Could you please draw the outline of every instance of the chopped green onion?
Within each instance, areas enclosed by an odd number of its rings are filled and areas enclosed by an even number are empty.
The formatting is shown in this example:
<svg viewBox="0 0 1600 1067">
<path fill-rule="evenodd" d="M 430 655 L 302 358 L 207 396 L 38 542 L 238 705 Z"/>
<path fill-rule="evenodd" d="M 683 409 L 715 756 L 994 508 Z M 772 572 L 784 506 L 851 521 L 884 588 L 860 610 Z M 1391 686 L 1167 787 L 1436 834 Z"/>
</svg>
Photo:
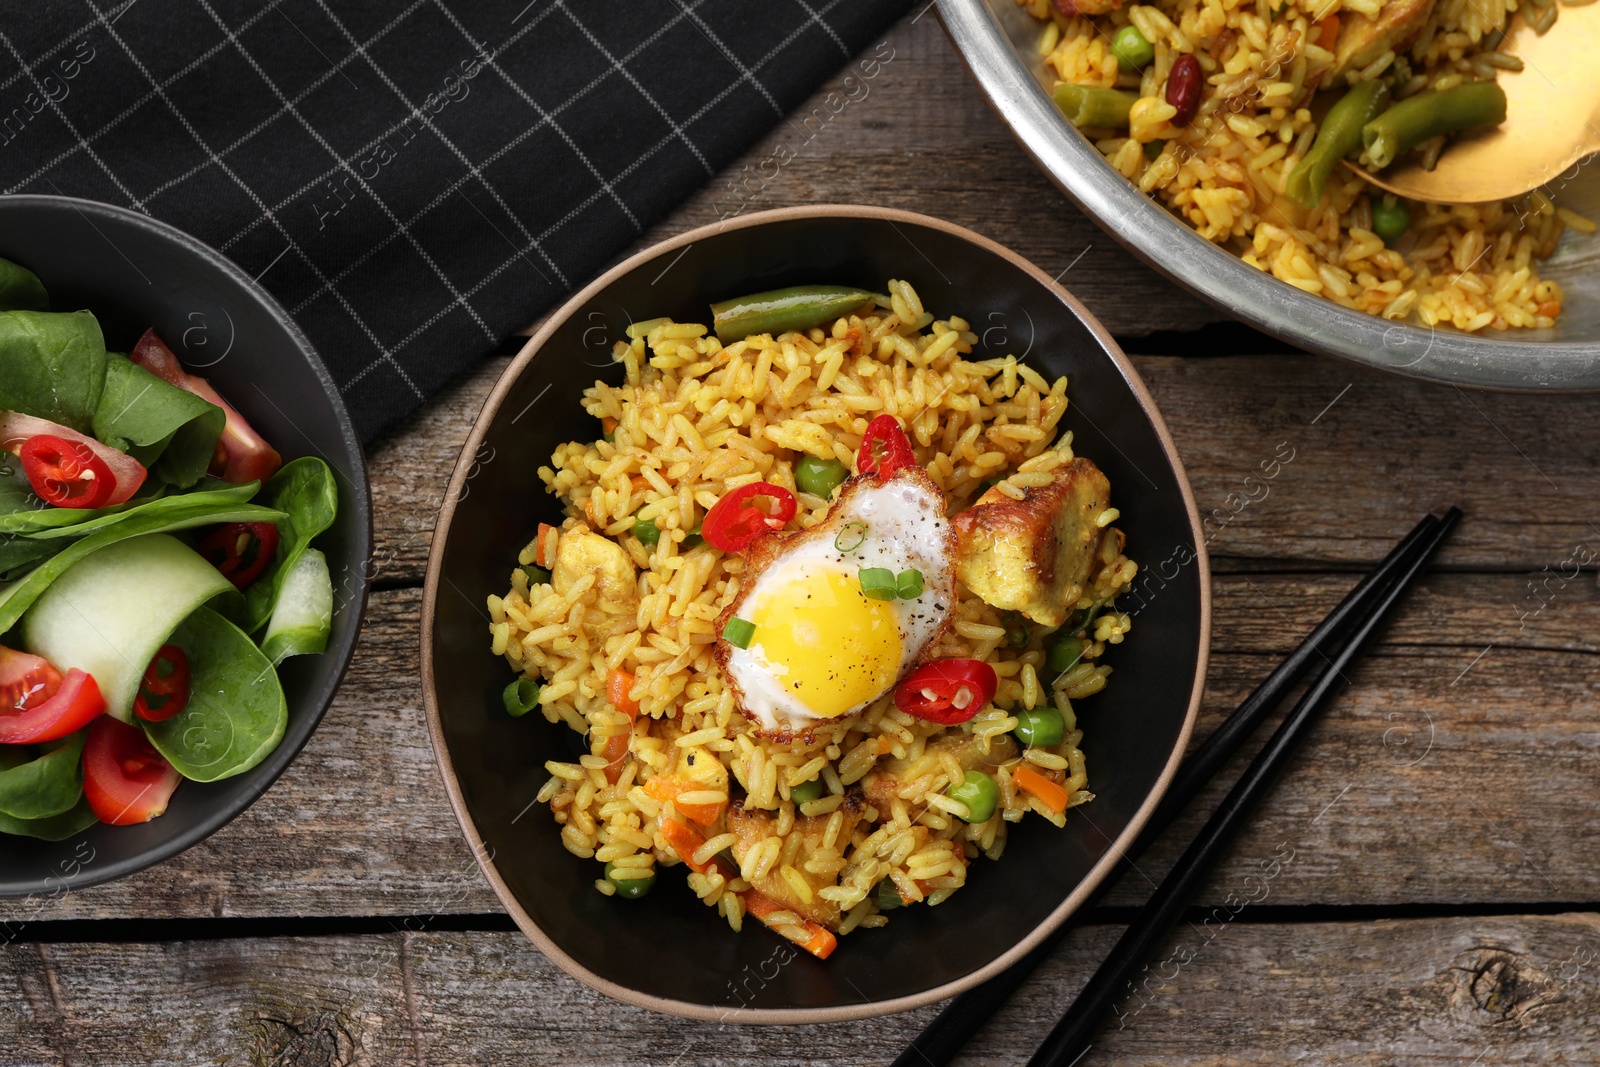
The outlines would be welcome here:
<svg viewBox="0 0 1600 1067">
<path fill-rule="evenodd" d="M 875 894 L 876 902 L 880 912 L 904 906 L 899 890 L 892 879 L 886 878 L 876 886 Z"/>
<path fill-rule="evenodd" d="M 538 705 L 541 687 L 536 679 L 524 677 L 511 682 L 503 691 L 503 703 L 508 714 L 513 717 L 522 717 Z"/>
<path fill-rule="evenodd" d="M 697 522 L 693 528 L 687 534 L 681 546 L 685 550 L 690 550 L 704 543 L 702 532 L 702 523 Z"/>
<path fill-rule="evenodd" d="M 614 431 L 604 431 L 601 439 L 609 443 L 614 443 L 615 437 Z"/>
<path fill-rule="evenodd" d="M 895 573 L 889 568 L 860 568 L 859 577 L 863 593 L 869 598 L 890 601 L 897 599 L 900 595 Z"/>
<path fill-rule="evenodd" d="M 1084 649 L 1084 643 L 1076 637 L 1068 636 L 1056 641 L 1047 652 L 1046 664 L 1047 670 L 1053 674 L 1060 674 L 1070 669 L 1078 663 L 1082 656 Z"/>
<path fill-rule="evenodd" d="M 660 529 L 653 520 L 636 518 L 633 532 L 636 538 L 647 547 L 654 547 L 660 540 Z"/>
<path fill-rule="evenodd" d="M 756 629 L 755 625 L 751 622 L 742 618 L 734 617 L 726 625 L 722 635 L 724 640 L 737 647 L 743 649 L 748 648 Z"/>
<path fill-rule="evenodd" d="M 868 526 L 863 520 L 851 520 L 843 525 L 836 536 L 834 543 L 836 550 L 847 552 L 853 551 L 861 546 L 867 538 Z"/>
<path fill-rule="evenodd" d="M 551 580 L 551 572 L 547 569 L 535 566 L 522 566 L 517 569 L 524 575 L 530 588 L 535 585 L 548 584 Z"/>
<path fill-rule="evenodd" d="M 914 599 L 922 595 L 924 588 L 924 576 L 918 569 L 909 569 L 899 573 L 896 578 L 896 591 L 899 598 L 904 599 Z"/>
<path fill-rule="evenodd" d="M 1002 623 L 1006 629 L 1007 641 L 1010 646 L 1016 648 L 1026 647 L 1030 643 L 1031 633 L 1026 617 L 1016 611 L 1007 611 L 1002 614 Z"/>
</svg>

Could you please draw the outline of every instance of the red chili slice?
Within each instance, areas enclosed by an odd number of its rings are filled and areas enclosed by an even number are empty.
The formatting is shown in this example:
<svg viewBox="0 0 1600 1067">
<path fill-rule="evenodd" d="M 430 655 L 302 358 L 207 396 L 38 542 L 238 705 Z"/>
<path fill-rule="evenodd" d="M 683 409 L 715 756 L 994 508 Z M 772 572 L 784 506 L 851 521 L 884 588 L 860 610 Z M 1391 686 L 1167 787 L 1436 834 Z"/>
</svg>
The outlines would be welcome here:
<svg viewBox="0 0 1600 1067">
<path fill-rule="evenodd" d="M 77 731 L 104 711 L 106 704 L 93 677 L 78 669 L 69 670 L 65 676 L 43 658 L 0 646 L 0 744 L 35 744 L 58 739 Z"/>
<path fill-rule="evenodd" d="M 84 444 L 52 435 L 37 435 L 22 443 L 18 456 L 34 493 L 51 506 L 92 509 L 106 505 L 115 490 L 115 479 L 108 465 Z"/>
<path fill-rule="evenodd" d="M 244 589 L 256 580 L 274 560 L 279 541 L 279 531 L 273 523 L 231 523 L 219 527 L 206 536 L 200 543 L 199 552 L 239 589 Z"/>
<path fill-rule="evenodd" d="M 990 665 L 980 660 L 960 658 L 931 661 L 911 673 L 896 689 L 895 702 L 898 708 L 913 717 L 945 725 L 952 725 L 969 721 L 992 700 L 997 689 L 997 675 Z"/>
<path fill-rule="evenodd" d="M 179 646 L 168 644 L 161 647 L 146 669 L 134 703 L 135 714 L 144 721 L 159 722 L 172 718 L 185 709 L 190 699 L 190 668 L 186 653 Z"/>
<path fill-rule="evenodd" d="M 873 473 L 878 475 L 880 480 L 890 478 L 900 467 L 915 466 L 917 462 L 910 442 L 896 417 L 887 414 L 878 416 L 869 423 L 857 456 L 857 474 Z"/>
<path fill-rule="evenodd" d="M 754 482 L 739 487 L 726 494 L 710 509 L 702 523 L 702 536 L 707 543 L 724 551 L 740 551 L 763 533 L 780 529 L 792 519 L 797 509 L 797 499 L 788 489 L 766 482 Z M 776 509 L 770 513 L 748 502 L 758 497 L 768 497 L 776 501 Z"/>
<path fill-rule="evenodd" d="M 86 486 L 93 481 L 108 482 L 111 488 L 102 505 L 118 505 L 130 499 L 142 485 L 148 475 L 145 467 L 131 456 L 67 426 L 13 411 L 0 411 L 0 450 L 20 456 L 30 440 L 41 437 L 53 438 L 78 446 L 71 450 L 74 463 L 81 459 L 81 449 L 88 449 L 109 471 L 109 478 L 101 477 L 97 470 L 95 479 L 77 479 Z M 48 499 L 35 484 L 35 492 Z M 67 506 L 90 506 L 70 502 Z M 71 489 L 64 484 L 54 489 Z"/>
<path fill-rule="evenodd" d="M 153 746 L 140 728 L 103 716 L 91 725 L 83 753 L 84 795 L 91 809 L 101 822 L 116 825 L 134 825 L 150 821 L 166 811 L 170 798 L 182 777 Z"/>
</svg>

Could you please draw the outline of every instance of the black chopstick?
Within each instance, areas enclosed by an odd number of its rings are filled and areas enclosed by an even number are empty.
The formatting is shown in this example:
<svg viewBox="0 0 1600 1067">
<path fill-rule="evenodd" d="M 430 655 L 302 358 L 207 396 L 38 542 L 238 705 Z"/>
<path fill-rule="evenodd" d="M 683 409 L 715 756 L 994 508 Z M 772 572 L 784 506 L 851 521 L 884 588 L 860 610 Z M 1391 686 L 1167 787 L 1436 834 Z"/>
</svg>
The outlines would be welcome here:
<svg viewBox="0 0 1600 1067">
<path fill-rule="evenodd" d="M 1182 911 L 1261 799 L 1267 794 L 1288 763 L 1311 724 L 1347 681 L 1345 671 L 1361 656 L 1459 521 L 1462 512 L 1452 508 L 1350 637 L 1348 643 L 1316 677 L 1135 918 L 1111 952 L 1028 1063 L 1028 1067 L 1069 1067 L 1089 1049 L 1106 1015 L 1182 915 Z"/>
<path fill-rule="evenodd" d="M 1415 558 L 1441 523 L 1434 515 L 1425 516 L 1213 733 L 1184 762 L 1138 838 L 1080 908 L 1039 945 L 1001 974 L 953 999 L 898 1056 L 892 1067 L 944 1067 L 1060 944 L 1156 838 L 1189 804 L 1274 707 L 1296 686 L 1315 662 L 1326 655 L 1325 646 L 1365 615 L 1401 569 Z"/>
</svg>

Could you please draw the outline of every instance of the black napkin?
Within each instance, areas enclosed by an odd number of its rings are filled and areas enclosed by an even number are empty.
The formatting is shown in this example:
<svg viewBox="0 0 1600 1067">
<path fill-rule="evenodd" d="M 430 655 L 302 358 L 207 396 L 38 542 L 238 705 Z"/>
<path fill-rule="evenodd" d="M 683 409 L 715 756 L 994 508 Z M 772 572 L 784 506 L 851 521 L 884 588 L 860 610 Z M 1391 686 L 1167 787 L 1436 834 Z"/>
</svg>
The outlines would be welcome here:
<svg viewBox="0 0 1600 1067">
<path fill-rule="evenodd" d="M 369 439 L 567 293 L 806 98 L 820 82 L 877 40 L 910 0 L 365 0 L 53 0 L 12 7 L 0 20 L 0 189 L 7 193 L 59 193 L 134 207 L 208 241 L 262 281 L 305 329 L 338 383 L 363 436 Z"/>
</svg>

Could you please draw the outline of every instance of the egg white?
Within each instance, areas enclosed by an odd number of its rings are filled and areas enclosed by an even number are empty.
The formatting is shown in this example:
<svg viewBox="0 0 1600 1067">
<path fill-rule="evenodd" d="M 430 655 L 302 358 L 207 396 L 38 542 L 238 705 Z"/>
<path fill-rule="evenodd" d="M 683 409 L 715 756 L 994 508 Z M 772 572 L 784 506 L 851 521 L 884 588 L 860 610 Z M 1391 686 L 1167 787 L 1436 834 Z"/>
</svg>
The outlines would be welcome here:
<svg viewBox="0 0 1600 1067">
<path fill-rule="evenodd" d="M 942 493 L 921 468 L 906 468 L 882 483 L 869 476 L 847 481 L 825 520 L 809 529 L 784 538 L 779 546 L 764 546 L 764 562 L 730 612 L 744 618 L 761 614 L 761 603 L 784 586 L 803 581 L 820 569 L 843 570 L 853 575 L 861 568 L 884 568 L 896 574 L 911 568 L 922 572 L 924 588 L 918 597 L 882 602 L 894 615 L 902 649 L 895 682 L 909 673 L 951 618 L 955 601 L 954 541 Z M 765 656 L 759 628 L 747 649 L 723 643 L 722 666 L 738 697 L 742 712 L 764 732 L 780 734 L 804 730 L 825 719 L 841 719 L 865 709 L 892 686 L 838 716 L 819 716 L 780 680 L 785 669 Z M 835 546 L 841 528 L 856 520 L 868 528 L 860 545 L 848 552 Z M 818 635 L 817 656 L 847 655 L 847 648 L 828 644 L 827 635 Z"/>
</svg>

